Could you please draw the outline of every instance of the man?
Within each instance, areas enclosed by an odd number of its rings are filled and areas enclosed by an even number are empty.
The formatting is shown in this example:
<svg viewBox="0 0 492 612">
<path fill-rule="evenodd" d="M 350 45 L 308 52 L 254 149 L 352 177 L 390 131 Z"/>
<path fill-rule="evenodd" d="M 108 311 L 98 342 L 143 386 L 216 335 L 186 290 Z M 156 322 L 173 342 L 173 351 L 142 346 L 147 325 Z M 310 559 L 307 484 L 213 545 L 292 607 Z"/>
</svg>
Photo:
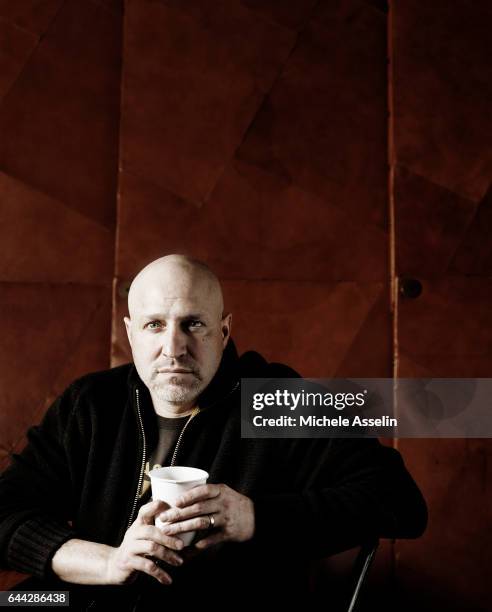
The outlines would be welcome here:
<svg viewBox="0 0 492 612">
<path fill-rule="evenodd" d="M 261 592 L 280 598 L 307 597 L 308 566 L 310 559 L 350 548 L 371 537 L 418 537 L 426 525 L 426 505 L 397 452 L 372 440 L 241 440 L 239 402 L 241 377 L 273 378 L 297 376 L 288 366 L 269 364 L 254 351 L 239 358 L 231 338 L 231 314 L 224 314 L 220 282 L 205 265 L 182 255 L 169 255 L 150 263 L 134 278 L 128 297 L 129 317 L 124 319 L 135 363 L 86 376 L 73 383 L 49 409 L 40 426 L 30 429 L 28 445 L 3 475 L 0 485 L 0 549 L 5 566 L 29 573 L 48 584 L 99 585 L 72 589 L 83 605 L 103 608 L 119 599 L 118 608 L 145 609 L 154 602 L 186 603 L 212 589 L 216 605 L 228 601 L 225 591 L 253 599 Z M 155 465 L 190 465 L 209 471 L 209 482 L 184 494 L 175 509 L 168 509 L 163 502 L 149 500 L 146 472 Z M 178 534 L 195 529 L 200 535 L 192 546 L 184 550 Z M 160 530 L 153 524 L 157 516 L 170 525 Z"/>
</svg>

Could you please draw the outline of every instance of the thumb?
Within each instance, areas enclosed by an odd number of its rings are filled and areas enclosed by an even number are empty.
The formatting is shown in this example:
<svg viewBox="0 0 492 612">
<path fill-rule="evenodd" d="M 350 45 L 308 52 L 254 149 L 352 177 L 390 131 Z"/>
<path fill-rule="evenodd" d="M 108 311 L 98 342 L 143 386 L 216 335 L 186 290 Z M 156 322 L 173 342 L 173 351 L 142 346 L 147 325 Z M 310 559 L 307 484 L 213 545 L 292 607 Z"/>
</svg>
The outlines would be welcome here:
<svg viewBox="0 0 492 612">
<path fill-rule="evenodd" d="M 136 521 L 140 524 L 149 525 L 153 525 L 154 523 L 155 516 L 160 513 L 163 512 L 169 508 L 168 504 L 161 500 L 155 500 L 144 505 L 140 509 Z"/>
</svg>

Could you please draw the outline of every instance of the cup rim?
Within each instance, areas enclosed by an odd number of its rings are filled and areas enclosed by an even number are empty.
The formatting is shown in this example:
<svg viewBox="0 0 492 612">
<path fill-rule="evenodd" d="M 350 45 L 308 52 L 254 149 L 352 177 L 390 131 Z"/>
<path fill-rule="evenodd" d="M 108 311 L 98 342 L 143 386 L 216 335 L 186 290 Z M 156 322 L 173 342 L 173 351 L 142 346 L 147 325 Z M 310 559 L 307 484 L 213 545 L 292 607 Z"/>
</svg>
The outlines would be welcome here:
<svg viewBox="0 0 492 612">
<path fill-rule="evenodd" d="M 153 469 L 149 473 L 149 477 L 164 482 L 172 484 L 187 484 L 207 480 L 210 474 L 204 470 L 190 466 L 164 466 L 162 467 Z M 185 469 L 191 471 L 190 477 L 178 478 L 163 477 L 158 473 L 175 468 Z"/>
</svg>

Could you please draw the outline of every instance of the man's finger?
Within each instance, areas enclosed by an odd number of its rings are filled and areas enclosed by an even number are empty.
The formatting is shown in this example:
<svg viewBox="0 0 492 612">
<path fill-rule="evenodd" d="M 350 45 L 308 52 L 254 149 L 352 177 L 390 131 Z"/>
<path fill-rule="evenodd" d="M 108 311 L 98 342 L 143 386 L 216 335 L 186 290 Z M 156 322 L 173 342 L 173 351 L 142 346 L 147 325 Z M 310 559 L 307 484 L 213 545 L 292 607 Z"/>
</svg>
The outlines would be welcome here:
<svg viewBox="0 0 492 612">
<path fill-rule="evenodd" d="M 153 525 L 154 519 L 155 515 L 168 509 L 169 505 L 163 501 L 159 500 L 155 500 L 142 506 L 139 511 L 137 516 L 136 523 Z"/>
<path fill-rule="evenodd" d="M 129 550 L 132 554 L 153 557 L 157 558 L 170 564 L 178 567 L 183 564 L 183 559 L 181 557 L 171 550 L 154 542 L 147 540 L 136 540 L 130 544 Z"/>
<path fill-rule="evenodd" d="M 134 555 L 136 556 L 132 557 L 131 564 L 134 569 L 145 573 L 157 579 L 161 583 L 169 586 L 172 582 L 170 575 L 161 568 L 152 560 L 138 555 Z"/>
<path fill-rule="evenodd" d="M 214 514 L 220 512 L 219 504 L 217 504 L 216 499 L 199 502 L 183 508 L 178 508 L 174 507 L 157 516 L 161 521 L 167 523 L 173 523 L 199 516 Z"/>
<path fill-rule="evenodd" d="M 149 540 L 166 547 L 175 550 L 180 550 L 184 547 L 182 540 L 164 533 L 158 528 L 152 525 L 140 525 L 134 530 L 133 539 L 138 540 Z"/>
<path fill-rule="evenodd" d="M 221 485 L 211 484 L 206 484 L 195 487 L 181 496 L 176 502 L 176 506 L 180 507 L 184 507 L 203 500 L 215 498 L 219 496 L 221 492 Z"/>
<path fill-rule="evenodd" d="M 211 526 L 209 515 L 205 515 L 187 520 L 162 526 L 162 532 L 169 536 L 190 531 L 201 530 L 208 530 Z M 219 527 L 218 519 L 218 515 L 214 515 L 214 527 Z"/>
<path fill-rule="evenodd" d="M 225 536 L 224 536 L 223 532 L 219 532 L 201 540 L 195 544 L 195 547 L 200 550 L 202 550 L 219 543 L 225 540 Z"/>
</svg>

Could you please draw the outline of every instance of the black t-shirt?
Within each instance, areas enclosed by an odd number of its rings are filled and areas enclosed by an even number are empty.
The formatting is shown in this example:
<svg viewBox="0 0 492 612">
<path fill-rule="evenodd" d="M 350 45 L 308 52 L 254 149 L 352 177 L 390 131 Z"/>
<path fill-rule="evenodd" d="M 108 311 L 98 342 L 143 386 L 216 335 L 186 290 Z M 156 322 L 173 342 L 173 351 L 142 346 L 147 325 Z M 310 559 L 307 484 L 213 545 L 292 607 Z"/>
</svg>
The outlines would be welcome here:
<svg viewBox="0 0 492 612">
<path fill-rule="evenodd" d="M 168 418 L 157 415 L 159 435 L 157 445 L 151 453 L 149 459 L 146 463 L 144 477 L 140 494 L 140 505 L 149 502 L 151 497 L 151 492 L 149 472 L 154 469 L 165 466 L 170 464 L 176 443 L 183 428 L 190 417 L 186 416 L 177 418 Z"/>
</svg>

